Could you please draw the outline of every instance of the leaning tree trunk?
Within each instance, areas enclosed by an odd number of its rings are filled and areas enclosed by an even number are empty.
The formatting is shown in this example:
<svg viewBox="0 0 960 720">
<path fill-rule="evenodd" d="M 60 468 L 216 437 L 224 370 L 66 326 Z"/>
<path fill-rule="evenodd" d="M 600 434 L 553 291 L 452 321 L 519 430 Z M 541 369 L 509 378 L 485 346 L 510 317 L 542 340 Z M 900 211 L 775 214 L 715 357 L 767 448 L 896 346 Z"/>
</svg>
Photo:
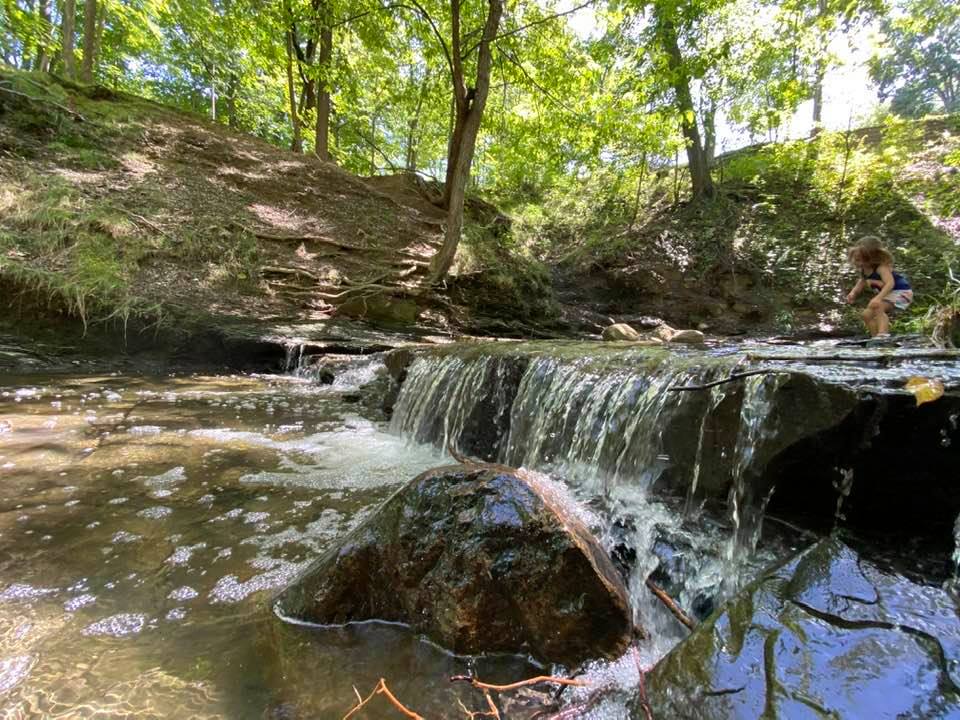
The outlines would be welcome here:
<svg viewBox="0 0 960 720">
<path fill-rule="evenodd" d="M 97 21 L 97 0 L 85 0 L 84 9 L 83 54 L 81 72 L 81 80 L 89 84 L 93 84 L 95 65 Z"/>
<path fill-rule="evenodd" d="M 689 84 L 689 71 L 685 68 L 680 48 L 675 24 L 671 18 L 658 18 L 658 35 L 666 53 L 674 91 L 676 107 L 680 116 L 681 129 L 684 139 L 690 174 L 693 198 L 698 199 L 714 196 L 714 188 L 709 169 L 706 153 L 701 140 Z"/>
<path fill-rule="evenodd" d="M 64 68 L 64 74 L 68 80 L 76 80 L 76 61 L 74 49 L 74 44 L 76 9 L 75 0 L 64 0 L 62 18 L 62 52 Z"/>
<path fill-rule="evenodd" d="M 448 199 L 447 210 L 447 220 L 443 245 L 432 261 L 430 277 L 435 284 L 444 278 L 452 265 L 461 236 L 466 189 L 469 181 L 473 156 L 483 113 L 489 92 L 492 60 L 491 43 L 496 34 L 504 8 L 504 0 L 490 0 L 487 17 L 478 47 L 476 81 L 473 90 L 468 90 L 464 82 L 461 49 L 460 22 L 460 0 L 451 0 L 452 24 L 451 62 L 456 108 L 454 126 L 449 147 L 447 177 L 445 195 Z"/>
<path fill-rule="evenodd" d="M 826 69 L 826 56 L 828 49 L 827 43 L 828 39 L 825 34 L 821 38 L 815 68 L 813 91 L 813 111 L 811 135 L 816 135 L 822 128 L 823 94 Z M 827 13 L 827 7 L 826 0 L 818 0 L 818 19 L 822 24 Z"/>
</svg>

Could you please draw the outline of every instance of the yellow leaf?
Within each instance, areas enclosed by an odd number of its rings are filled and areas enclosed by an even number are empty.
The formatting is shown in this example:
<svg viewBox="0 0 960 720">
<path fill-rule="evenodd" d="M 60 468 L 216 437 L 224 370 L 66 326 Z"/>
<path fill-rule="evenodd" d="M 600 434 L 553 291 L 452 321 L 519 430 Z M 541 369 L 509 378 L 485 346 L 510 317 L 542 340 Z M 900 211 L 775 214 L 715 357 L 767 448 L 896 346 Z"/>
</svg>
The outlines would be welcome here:
<svg viewBox="0 0 960 720">
<path fill-rule="evenodd" d="M 915 396 L 918 406 L 928 402 L 932 402 L 937 400 L 943 396 L 945 390 L 943 382 L 937 379 L 914 376 L 909 379 L 906 383 L 905 388 Z"/>
</svg>

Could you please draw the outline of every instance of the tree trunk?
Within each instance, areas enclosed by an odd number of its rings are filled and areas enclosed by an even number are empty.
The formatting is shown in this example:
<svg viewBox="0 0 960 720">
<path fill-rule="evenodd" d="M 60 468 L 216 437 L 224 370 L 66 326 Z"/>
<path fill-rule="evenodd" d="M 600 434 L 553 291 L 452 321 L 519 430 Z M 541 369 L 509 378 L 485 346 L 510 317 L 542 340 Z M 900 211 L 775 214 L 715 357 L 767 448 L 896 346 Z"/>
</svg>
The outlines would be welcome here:
<svg viewBox="0 0 960 720">
<path fill-rule="evenodd" d="M 299 116 L 297 110 L 297 104 L 294 84 L 293 61 L 293 43 L 292 32 L 288 30 L 285 34 L 286 38 L 286 68 L 292 131 L 293 135 L 291 150 L 298 153 L 302 152 L 302 142 Z"/>
<path fill-rule="evenodd" d="M 422 81 L 417 103 L 414 114 L 409 123 L 409 132 L 408 130 L 405 164 L 406 171 L 410 173 L 415 173 L 417 169 L 418 153 L 418 136 L 420 119 L 425 98 L 427 94 L 429 82 L 429 71 L 425 76 Z"/>
<path fill-rule="evenodd" d="M 717 103 L 715 99 L 709 98 L 703 112 L 704 140 L 704 148 L 705 160 L 708 167 L 712 167 L 714 165 L 716 149 L 716 121 Z"/>
<path fill-rule="evenodd" d="M 62 23 L 62 50 L 64 69 L 64 74 L 67 79 L 76 80 L 76 62 L 74 50 L 74 43 L 76 12 L 75 0 L 64 0 Z"/>
<path fill-rule="evenodd" d="M 85 83 L 92 84 L 94 79 L 96 46 L 97 4 L 97 0 L 85 0 L 84 7 L 83 52 L 81 71 L 81 80 Z"/>
<path fill-rule="evenodd" d="M 235 129 L 239 128 L 239 119 L 237 113 L 237 95 L 239 88 L 239 78 L 235 72 L 231 72 L 228 79 L 227 90 L 227 97 L 226 101 L 227 105 L 228 123 L 229 127 Z"/>
<path fill-rule="evenodd" d="M 827 39 L 825 35 L 821 38 L 819 52 L 816 62 L 813 92 L 813 125 L 810 135 L 815 135 L 822 129 L 823 89 L 826 67 Z M 818 19 L 821 23 L 827 13 L 827 5 L 826 0 L 818 0 Z"/>
<path fill-rule="evenodd" d="M 210 73 L 210 106 L 211 118 L 215 123 L 217 119 L 217 101 L 216 78 L 216 65 L 212 63 Z"/>
<path fill-rule="evenodd" d="M 685 140 L 686 151 L 691 179 L 692 195 L 695 200 L 713 196 L 714 188 L 699 131 L 689 83 L 690 78 L 689 73 L 684 64 L 678 41 L 676 27 L 672 18 L 657 17 L 657 34 L 666 53 L 674 91 L 676 106 L 680 116 L 681 131 Z"/>
<path fill-rule="evenodd" d="M 449 199 L 444 244 L 434 257 L 431 266 L 430 280 L 435 283 L 443 280 L 452 265 L 461 237 L 466 190 L 470 177 L 472 161 L 483 113 L 489 92 L 492 57 L 490 43 L 496 34 L 504 8 L 504 0 L 489 0 L 488 13 L 478 48 L 475 89 L 468 90 L 464 83 L 461 48 L 459 0 L 451 0 L 452 38 L 451 48 L 452 76 L 457 111 L 449 150 L 446 195 Z"/>
<path fill-rule="evenodd" d="M 333 35 L 332 28 L 326 25 L 321 28 L 318 58 L 319 74 L 317 81 L 317 95 L 316 99 L 317 111 L 315 133 L 315 152 L 320 159 L 327 161 L 332 159 L 329 149 L 330 119 L 332 107 L 331 102 L 331 89 L 329 81 L 332 52 Z"/>
<path fill-rule="evenodd" d="M 36 62 L 33 69 L 45 72 L 49 69 L 50 58 L 47 45 L 49 40 L 50 18 L 48 0 L 38 0 L 37 11 L 41 36 L 38 42 Z"/>
</svg>

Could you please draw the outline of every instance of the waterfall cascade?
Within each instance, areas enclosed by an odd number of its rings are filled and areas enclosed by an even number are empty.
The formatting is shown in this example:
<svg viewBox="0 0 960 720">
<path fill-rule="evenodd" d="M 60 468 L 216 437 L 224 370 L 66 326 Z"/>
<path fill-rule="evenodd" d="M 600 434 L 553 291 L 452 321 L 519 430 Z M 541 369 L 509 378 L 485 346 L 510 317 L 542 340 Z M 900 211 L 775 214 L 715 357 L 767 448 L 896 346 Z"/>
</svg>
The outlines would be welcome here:
<svg viewBox="0 0 960 720">
<path fill-rule="evenodd" d="M 607 525 L 597 528 L 614 552 L 618 544 L 631 547 L 630 584 L 638 589 L 655 570 L 687 607 L 709 609 L 712 599 L 734 591 L 772 557 L 756 555 L 766 509 L 805 516 L 802 524 L 827 531 L 843 520 L 861 527 L 920 524 L 938 526 L 944 514 L 952 530 L 960 499 L 948 490 L 949 501 L 931 510 L 925 500 L 916 513 L 888 497 L 903 490 L 896 473 L 908 448 L 931 445 L 923 481 L 941 488 L 948 468 L 957 466 L 956 427 L 940 422 L 948 408 L 918 412 L 912 397 L 898 391 L 907 374 L 919 372 L 915 364 L 899 370 L 884 366 L 867 376 L 855 354 L 824 364 L 813 352 L 809 363 L 778 361 L 775 349 L 765 367 L 770 372 L 692 391 L 676 391 L 680 386 L 701 386 L 734 373 L 744 352 L 675 350 L 553 343 L 492 344 L 448 347 L 418 356 L 409 367 L 392 417 L 392 430 L 416 442 L 454 449 L 471 457 L 547 473 L 569 484 L 580 500 L 601 511 Z M 872 479 L 853 487 L 853 475 Z"/>
</svg>

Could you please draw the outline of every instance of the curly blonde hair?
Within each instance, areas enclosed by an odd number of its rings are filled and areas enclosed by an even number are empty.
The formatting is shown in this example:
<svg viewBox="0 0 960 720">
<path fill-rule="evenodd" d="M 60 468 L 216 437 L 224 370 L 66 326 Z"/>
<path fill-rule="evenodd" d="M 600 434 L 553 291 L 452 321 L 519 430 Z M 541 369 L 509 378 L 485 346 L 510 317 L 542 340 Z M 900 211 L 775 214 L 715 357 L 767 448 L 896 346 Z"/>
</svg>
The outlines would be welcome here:
<svg viewBox="0 0 960 720">
<path fill-rule="evenodd" d="M 880 266 L 893 265 L 893 256 L 884 246 L 879 237 L 875 236 L 864 236 L 859 239 L 855 245 L 848 250 L 847 255 L 849 261 L 855 266 L 866 265 Z"/>
</svg>

